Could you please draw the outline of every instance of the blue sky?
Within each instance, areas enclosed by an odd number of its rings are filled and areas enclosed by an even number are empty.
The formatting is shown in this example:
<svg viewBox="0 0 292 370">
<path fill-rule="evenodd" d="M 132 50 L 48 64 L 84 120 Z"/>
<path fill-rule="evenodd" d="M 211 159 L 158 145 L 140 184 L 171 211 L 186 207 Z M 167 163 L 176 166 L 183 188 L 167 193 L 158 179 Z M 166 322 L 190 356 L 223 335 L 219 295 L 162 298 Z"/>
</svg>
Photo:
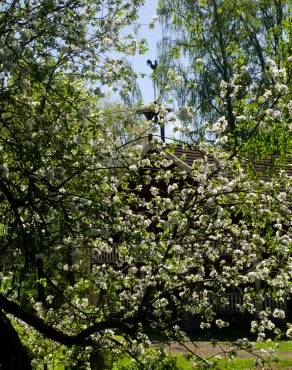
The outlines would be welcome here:
<svg viewBox="0 0 292 370">
<path fill-rule="evenodd" d="M 136 73 L 145 73 L 147 76 L 143 79 L 139 78 L 138 81 L 142 94 L 143 102 L 146 104 L 150 103 L 154 101 L 154 93 L 153 84 L 150 75 L 152 71 L 147 64 L 147 60 L 149 59 L 153 62 L 158 59 L 157 56 L 157 44 L 161 39 L 163 35 L 161 26 L 157 21 L 155 24 L 155 29 L 150 29 L 148 24 L 152 22 L 153 18 L 156 14 L 156 8 L 159 0 L 146 0 L 144 6 L 140 9 L 139 13 L 141 26 L 138 36 L 147 40 L 148 46 L 148 51 L 143 55 L 138 55 L 127 57 L 127 59 Z M 172 137 L 172 125 L 165 126 L 166 132 L 166 137 Z"/>
<path fill-rule="evenodd" d="M 143 101 L 145 105 L 150 103 L 154 101 L 154 90 L 152 81 L 150 76 L 152 72 L 151 68 L 147 64 L 147 60 L 149 59 L 153 62 L 158 59 L 157 56 L 157 43 L 161 40 L 162 36 L 162 28 L 158 22 L 155 23 L 155 29 L 150 29 L 149 25 L 153 20 L 153 18 L 156 14 L 156 9 L 158 0 L 146 0 L 144 6 L 142 6 L 139 12 L 139 17 L 140 29 L 138 35 L 138 39 L 144 38 L 147 40 L 148 50 L 145 54 L 141 55 L 127 56 L 127 60 L 137 74 L 142 73 L 146 74 L 144 78 L 138 78 L 138 82 L 142 95 Z M 171 137 L 173 124 L 166 126 L 166 137 Z M 126 33 L 128 33 L 130 29 L 126 29 Z"/>
<path fill-rule="evenodd" d="M 134 70 L 138 73 L 145 73 L 147 76 L 143 79 L 137 79 L 141 90 L 144 103 L 148 103 L 154 101 L 153 87 L 152 82 L 150 78 L 151 70 L 147 64 L 147 60 L 149 59 L 153 61 L 157 58 L 157 42 L 161 40 L 162 32 L 161 26 L 157 23 L 154 29 L 149 29 L 149 24 L 152 20 L 156 13 L 157 0 L 146 0 L 145 5 L 141 8 L 139 12 L 141 27 L 138 36 L 147 40 L 149 50 L 143 55 L 138 55 L 127 58 Z"/>
</svg>

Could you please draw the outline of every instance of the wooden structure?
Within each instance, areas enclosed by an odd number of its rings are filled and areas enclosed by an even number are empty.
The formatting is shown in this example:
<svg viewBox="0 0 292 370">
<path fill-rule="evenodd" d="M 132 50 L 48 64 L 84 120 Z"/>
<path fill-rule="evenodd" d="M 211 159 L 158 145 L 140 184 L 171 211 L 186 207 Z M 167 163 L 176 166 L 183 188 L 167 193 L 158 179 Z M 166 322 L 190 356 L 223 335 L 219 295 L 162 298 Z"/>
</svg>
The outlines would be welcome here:
<svg viewBox="0 0 292 370">
<path fill-rule="evenodd" d="M 136 112 L 145 116 L 148 121 L 152 121 L 155 123 L 159 124 L 160 128 L 160 135 L 162 142 L 165 142 L 165 128 L 164 124 L 161 123 L 161 119 L 163 118 L 159 112 L 159 105 L 156 101 L 150 105 L 142 107 L 137 109 Z M 168 113 L 173 111 L 172 108 L 167 107 L 163 107 L 163 110 L 167 112 Z M 149 141 L 153 140 L 152 139 L 152 135 L 150 133 L 148 137 Z"/>
</svg>

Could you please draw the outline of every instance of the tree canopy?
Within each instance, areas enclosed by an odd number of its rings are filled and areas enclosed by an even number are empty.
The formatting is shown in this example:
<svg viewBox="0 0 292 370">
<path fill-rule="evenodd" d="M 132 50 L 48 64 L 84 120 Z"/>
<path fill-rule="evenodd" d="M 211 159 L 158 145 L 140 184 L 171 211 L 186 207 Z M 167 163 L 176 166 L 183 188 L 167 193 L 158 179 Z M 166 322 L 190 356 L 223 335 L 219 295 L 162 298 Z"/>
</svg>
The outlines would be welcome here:
<svg viewBox="0 0 292 370">
<path fill-rule="evenodd" d="M 207 129 L 223 116 L 226 120 L 224 131 L 228 135 L 229 147 L 244 149 L 245 154 L 265 158 L 270 155 L 286 155 L 291 149 L 289 142 L 289 119 L 291 112 L 288 84 L 291 79 L 291 61 L 289 39 L 291 32 L 289 1 L 231 1 L 227 0 L 197 1 L 166 1 L 160 0 L 158 9 L 165 32 L 165 36 L 160 45 L 160 65 L 157 77 L 162 96 L 169 96 L 182 108 L 188 108 L 190 114 L 185 116 L 186 124 L 193 127 L 193 139 L 197 140 L 205 135 Z"/>
<path fill-rule="evenodd" d="M 39 369 L 55 361 L 70 368 L 83 369 L 98 368 L 104 352 L 134 358 L 133 368 L 154 369 L 161 365 L 156 354 L 143 352 L 150 344 L 149 335 L 159 333 L 162 342 L 187 340 L 183 318 L 187 315 L 198 318 L 200 328 L 208 330 L 213 324 L 219 328 L 228 326 L 228 321 L 217 315 L 216 307 L 228 304 L 228 293 L 235 291 L 242 296 L 242 312 L 254 315 L 251 330 L 262 340 L 270 333 L 280 336 L 292 337 L 291 326 L 284 321 L 286 313 L 281 307 L 291 301 L 291 256 L 289 226 L 289 177 L 284 169 L 277 167 L 277 176 L 263 179 L 251 176 L 237 156 L 237 148 L 244 144 L 245 154 L 254 151 L 252 125 L 259 126 L 276 140 L 280 139 L 288 120 L 287 84 L 289 69 L 284 36 L 278 39 L 271 72 L 266 68 L 267 83 L 260 70 L 256 90 L 249 89 L 242 95 L 229 96 L 233 110 L 250 115 L 234 130 L 240 134 L 235 151 L 230 153 L 203 143 L 199 145 L 200 158 L 190 165 L 177 158 L 175 145 L 165 146 L 155 140 L 143 149 L 146 131 L 151 129 L 153 122 L 144 122 L 125 139 L 122 135 L 137 119 L 137 109 L 104 102 L 104 98 L 109 90 L 128 96 L 135 87 L 132 72 L 123 60 L 113 58 L 113 52 L 127 54 L 143 49 L 133 35 L 126 35 L 124 28 L 137 20 L 137 10 L 143 1 L 53 0 L 7 0 L 0 3 L 0 74 L 1 84 L 0 117 L 1 121 L 0 156 L 0 363 L 4 369 Z M 207 110 L 215 130 L 222 132 L 220 144 L 227 124 L 227 142 L 235 144 L 227 109 L 227 113 Z M 252 50 L 252 45 L 241 63 L 235 58 L 240 70 L 237 79 L 244 79 L 250 69 L 256 75 L 251 62 L 245 63 Z M 208 365 L 207 359 L 194 356 L 195 364 Z M 263 306 L 267 299 L 277 302 L 276 308 Z M 226 99 L 225 84 L 221 83 L 223 104 Z M 115 259 L 109 263 L 101 258 L 113 255 Z M 198 24 L 208 24 L 206 16 Z M 229 80 L 223 76 L 229 90 Z M 208 7 L 203 3 L 195 6 Z"/>
</svg>

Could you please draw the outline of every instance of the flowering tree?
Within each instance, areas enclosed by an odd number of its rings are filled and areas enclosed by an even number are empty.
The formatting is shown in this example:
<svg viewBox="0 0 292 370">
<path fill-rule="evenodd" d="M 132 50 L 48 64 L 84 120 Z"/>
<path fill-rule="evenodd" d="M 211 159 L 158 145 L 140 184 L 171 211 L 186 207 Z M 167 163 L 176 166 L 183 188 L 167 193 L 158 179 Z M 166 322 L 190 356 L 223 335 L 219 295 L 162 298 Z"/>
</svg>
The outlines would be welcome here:
<svg viewBox="0 0 292 370">
<path fill-rule="evenodd" d="M 56 297 L 52 289 L 61 292 L 70 284 L 74 284 L 75 277 L 71 267 L 76 259 L 82 261 L 79 247 L 91 234 L 91 226 L 99 213 L 98 199 L 109 186 L 103 168 L 112 166 L 118 155 L 113 149 L 115 144 L 111 138 L 112 128 L 104 123 L 106 115 L 100 107 L 100 99 L 110 90 L 120 89 L 125 95 L 131 86 L 132 76 L 124 62 L 110 58 L 112 52 L 134 52 L 139 45 L 132 35 L 120 35 L 120 30 L 136 19 L 136 11 L 141 2 L 111 1 L 9 1 L 1 1 L 0 10 L 1 26 L 0 30 L 1 126 L 1 252 L 1 313 L 1 333 L 6 333 L 1 352 L 1 363 L 4 368 L 30 368 L 28 357 L 6 315 L 8 311 L 27 322 L 23 315 L 34 315 L 33 302 L 52 303 L 53 307 L 60 307 L 65 303 L 61 293 Z M 90 205 L 95 216 L 91 218 L 87 209 Z M 98 206 L 94 211 L 92 204 Z"/>
<path fill-rule="evenodd" d="M 133 52 L 138 46 L 133 36 L 120 36 L 119 30 L 135 19 L 139 1 L 63 1 L 6 1 L 1 3 L 0 54 L 1 89 L 0 204 L 1 213 L 0 230 L 1 245 L 0 272 L 0 363 L 4 369 L 32 369 L 54 360 L 73 368 L 94 368 L 101 351 L 108 348 L 114 353 L 127 354 L 135 358 L 140 369 L 151 365 L 148 358 L 142 356 L 143 348 L 149 344 L 146 333 L 150 330 L 161 333 L 165 342 L 171 339 L 184 340 L 181 317 L 187 312 L 201 316 L 201 327 L 209 327 L 214 320 L 218 327 L 229 325 L 216 316 L 215 305 L 225 304 L 230 289 L 239 289 L 243 298 L 242 310 L 258 314 L 252 328 L 262 339 L 267 330 L 277 331 L 273 318 L 284 318 L 283 310 L 260 307 L 266 296 L 282 303 L 291 295 L 291 257 L 289 253 L 287 189 L 289 180 L 284 171 L 278 179 L 263 182 L 249 179 L 236 159 L 227 161 L 226 156 L 202 145 L 202 159 L 194 163 L 193 167 L 174 161 L 171 149 L 163 151 L 157 147 L 143 159 L 139 145 L 128 146 L 113 138 L 113 127 L 120 118 L 117 113 L 101 107 L 100 99 L 108 89 L 121 89 L 126 93 L 131 84 L 127 67 L 106 55 L 112 50 Z M 117 250 L 118 257 L 113 265 L 98 264 L 88 267 L 89 257 L 108 253 Z M 260 287 L 254 283 L 263 280 L 266 284 Z M 291 337 L 291 328 L 286 326 L 287 335 Z M 93 298 L 100 297 L 98 306 Z M 225 124 L 223 118 L 216 126 Z"/>
<path fill-rule="evenodd" d="M 129 176 L 125 178 L 114 200 L 120 203 L 117 228 L 120 259 L 117 264 L 124 267 L 117 272 L 115 267 L 103 271 L 102 265 L 94 271 L 96 277 L 113 275 L 120 281 L 119 288 L 120 309 L 125 311 L 124 316 L 137 327 L 149 324 L 153 330 L 164 334 L 166 339 L 178 338 L 181 342 L 184 338 L 181 332 L 183 314 L 187 312 L 200 316 L 200 328 L 209 328 L 214 321 L 219 328 L 230 325 L 216 315 L 216 307 L 228 304 L 228 293 L 232 291 L 240 292 L 242 299 L 241 313 L 253 313 L 257 319 L 252 322 L 252 332 L 258 333 L 258 339 L 263 339 L 270 332 L 281 333 L 274 320 L 285 318 L 285 312 L 279 308 L 264 307 L 264 302 L 267 297 L 281 304 L 291 297 L 291 261 L 289 229 L 289 208 L 287 194 L 289 180 L 285 171 L 281 173 L 283 182 L 278 179 L 253 181 L 244 173 L 238 161 L 227 160 L 228 156 L 201 145 L 202 158 L 194 162 L 192 167 L 177 161 L 171 149 L 150 155 L 132 167 Z M 112 303 L 117 307 L 117 296 L 114 294 Z M 291 337 L 291 328 L 288 324 L 287 335 Z M 134 267 L 130 267 L 133 261 L 139 261 Z M 123 208 L 128 201 L 128 207 Z M 125 278 L 125 265 L 127 273 Z"/>
</svg>

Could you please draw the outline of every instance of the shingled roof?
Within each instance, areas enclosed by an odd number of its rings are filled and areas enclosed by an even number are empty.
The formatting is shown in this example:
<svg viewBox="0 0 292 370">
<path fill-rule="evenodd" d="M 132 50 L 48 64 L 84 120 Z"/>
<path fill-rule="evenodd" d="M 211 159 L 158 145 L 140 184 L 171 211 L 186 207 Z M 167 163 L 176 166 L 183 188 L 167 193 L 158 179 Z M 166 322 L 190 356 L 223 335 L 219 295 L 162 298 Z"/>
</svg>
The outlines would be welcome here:
<svg viewBox="0 0 292 370">
<path fill-rule="evenodd" d="M 245 165 L 250 167 L 257 173 L 265 173 L 270 170 L 277 168 L 278 170 L 281 169 L 285 170 L 289 177 L 292 177 L 292 160 L 290 164 L 280 165 L 276 164 L 276 159 L 264 160 L 252 160 L 245 158 L 241 158 L 241 162 Z M 173 145 L 173 155 L 186 164 L 191 167 L 194 161 L 204 158 L 205 153 L 198 149 L 197 147 L 188 145 Z M 215 162 L 215 160 L 212 156 L 208 156 L 208 160 L 211 162 Z"/>
</svg>

